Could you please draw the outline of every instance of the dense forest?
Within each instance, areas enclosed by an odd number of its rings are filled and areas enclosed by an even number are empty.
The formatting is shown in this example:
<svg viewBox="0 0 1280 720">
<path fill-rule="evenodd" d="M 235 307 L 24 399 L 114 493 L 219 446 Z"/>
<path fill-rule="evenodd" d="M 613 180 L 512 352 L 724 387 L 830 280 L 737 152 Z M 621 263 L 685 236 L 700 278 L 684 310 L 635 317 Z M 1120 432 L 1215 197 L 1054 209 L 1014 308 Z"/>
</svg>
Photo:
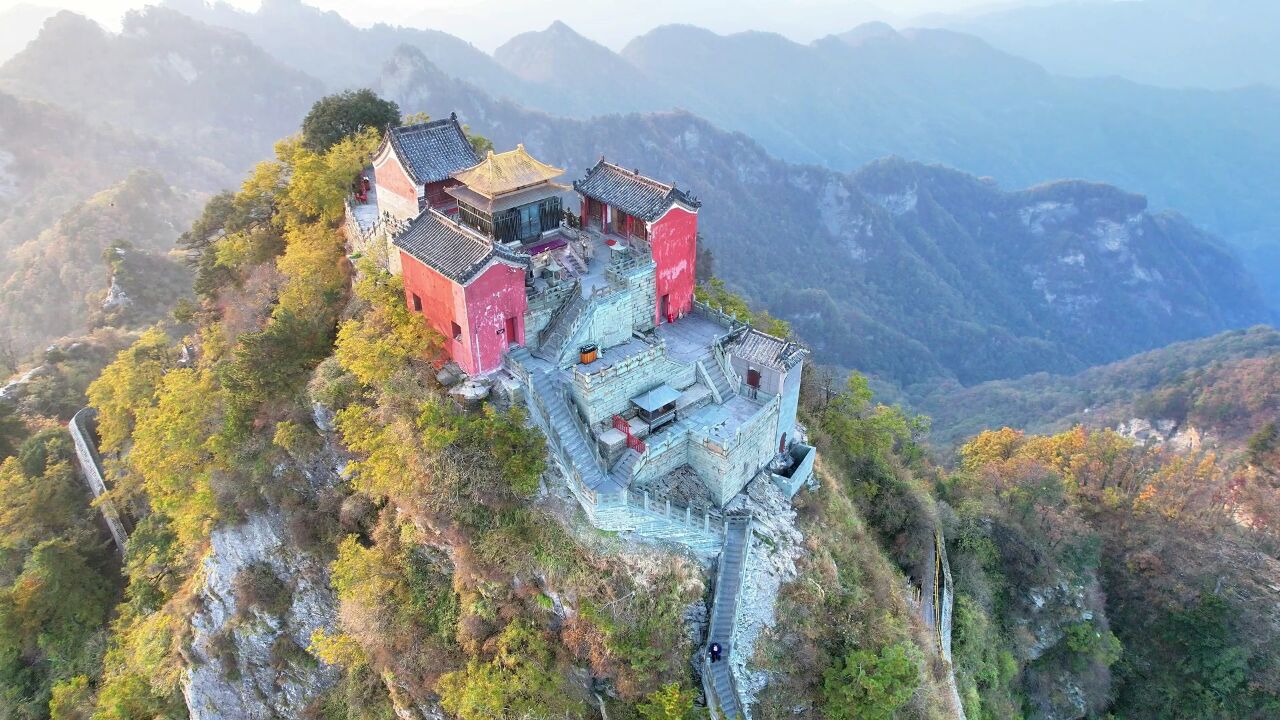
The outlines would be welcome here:
<svg viewBox="0 0 1280 720">
<path fill-rule="evenodd" d="M 15 401 L 0 406 L 0 671 L 3 715 L 57 720 L 208 717 L 215 686 L 249 694 L 266 687 L 265 714 L 350 720 L 440 711 L 460 720 L 535 717 L 689 720 L 700 716 L 689 619 L 708 593 L 702 567 L 682 553 L 624 542 L 585 523 L 521 406 L 496 403 L 466 411 L 449 398 L 434 376 L 441 342 L 406 309 L 399 279 L 348 253 L 340 227 L 347 187 L 380 140 L 359 113 L 389 111 L 366 96 L 345 96 L 361 108 L 281 141 L 236 191 L 214 196 L 181 240 L 195 295 L 144 332 L 98 331 L 80 341 L 49 348 Z M 1035 435 L 1008 429 L 978 433 L 951 456 L 929 449 L 929 419 L 876 401 L 865 377 L 809 372 L 800 411 L 821 457 L 815 486 L 797 496 L 795 524 L 804 548 L 753 661 L 770 675 L 755 712 L 761 718 L 945 718 L 952 675 L 913 609 L 912 588 L 938 538 L 944 538 L 955 578 L 954 677 L 967 717 L 1265 718 L 1280 712 L 1276 572 L 1280 433 L 1271 422 L 1279 389 L 1215 366 L 1169 374 L 1177 383 L 1150 386 L 1146 403 L 1186 407 L 1185 418 L 1232 418 L 1243 451 L 1229 455 L 1142 445 L 1106 429 Z M 96 409 L 113 501 L 136 522 L 122 563 L 114 553 L 77 476 L 64 422 L 85 399 Z M 227 568 L 220 553 L 263 523 L 276 528 L 287 559 L 260 557 Z M 710 278 L 700 292 L 706 301 L 783 334 L 790 329 Z M 1275 363 L 1268 352 L 1231 352 L 1240 362 Z M 1270 347 L 1251 332 L 1245 346 Z"/>
</svg>

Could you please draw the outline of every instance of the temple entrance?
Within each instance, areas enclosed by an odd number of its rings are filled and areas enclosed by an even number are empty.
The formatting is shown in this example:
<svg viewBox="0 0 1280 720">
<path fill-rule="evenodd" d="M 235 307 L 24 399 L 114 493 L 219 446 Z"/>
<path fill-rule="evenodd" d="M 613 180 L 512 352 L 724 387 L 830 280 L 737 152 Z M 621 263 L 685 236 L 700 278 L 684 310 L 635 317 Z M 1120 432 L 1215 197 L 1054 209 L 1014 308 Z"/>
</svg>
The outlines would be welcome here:
<svg viewBox="0 0 1280 720">
<path fill-rule="evenodd" d="M 669 295 L 665 294 L 659 298 L 659 323 L 666 322 L 670 322 L 669 311 Z"/>
<path fill-rule="evenodd" d="M 507 341 L 507 345 L 509 348 L 518 344 L 517 331 L 517 323 L 515 317 L 508 317 L 506 320 L 505 332 Z"/>
</svg>

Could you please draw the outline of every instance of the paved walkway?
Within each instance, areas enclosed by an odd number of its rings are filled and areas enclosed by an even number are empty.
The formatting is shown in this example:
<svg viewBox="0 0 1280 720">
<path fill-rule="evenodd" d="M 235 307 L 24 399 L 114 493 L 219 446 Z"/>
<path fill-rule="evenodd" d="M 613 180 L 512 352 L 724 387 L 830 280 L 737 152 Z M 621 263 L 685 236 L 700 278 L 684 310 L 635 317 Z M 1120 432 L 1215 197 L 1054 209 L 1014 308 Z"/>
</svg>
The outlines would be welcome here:
<svg viewBox="0 0 1280 720">
<path fill-rule="evenodd" d="M 371 185 L 366 202 L 360 203 L 353 196 L 351 199 L 353 214 L 360 229 L 364 232 L 372 232 L 379 218 L 374 171 L 371 165 L 364 169 L 363 175 L 369 178 Z"/>
</svg>

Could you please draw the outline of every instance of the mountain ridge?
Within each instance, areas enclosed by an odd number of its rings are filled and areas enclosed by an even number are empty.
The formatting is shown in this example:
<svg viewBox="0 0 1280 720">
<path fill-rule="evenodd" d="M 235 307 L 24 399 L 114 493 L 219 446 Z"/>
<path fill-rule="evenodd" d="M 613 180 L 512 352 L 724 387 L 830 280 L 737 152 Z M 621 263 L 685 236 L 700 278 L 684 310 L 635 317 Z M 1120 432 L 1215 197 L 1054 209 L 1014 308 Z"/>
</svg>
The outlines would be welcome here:
<svg viewBox="0 0 1280 720">
<path fill-rule="evenodd" d="M 1053 74 L 1032 61 L 1014 56 L 975 36 L 939 28 L 890 29 L 883 25 L 798 43 L 777 34 L 757 31 L 722 35 L 690 25 L 664 25 L 632 39 L 618 54 L 573 32 L 598 60 L 588 62 L 540 31 L 520 36 L 526 60 L 545 63 L 536 67 L 508 65 L 544 82 L 523 81 L 487 55 L 451 35 L 448 46 L 471 59 L 452 65 L 454 53 L 417 46 L 446 72 L 534 110 L 578 118 L 621 112 L 685 108 L 725 129 L 746 132 L 779 158 L 849 171 L 884 155 L 898 155 L 929 163 L 942 163 L 1020 187 L 1061 178 L 1084 178 L 1142 190 L 1155 206 L 1174 208 L 1233 243 L 1257 269 L 1270 305 L 1280 307 L 1280 209 L 1261 188 L 1280 182 L 1280 137 L 1266 118 L 1280 116 L 1280 91 L 1264 88 L 1217 92 L 1151 87 L 1116 78 L 1079 79 Z M 295 8 L 293 25 L 264 10 L 255 15 L 237 11 L 231 24 L 269 45 L 281 45 L 290 33 L 339 32 L 342 38 L 324 43 L 327 55 L 314 45 L 280 55 L 294 66 L 319 69 L 337 55 L 349 67 L 372 70 L 417 31 L 382 26 L 384 34 L 358 28 L 292 0 L 274 0 L 268 5 Z M 175 7 L 191 7 L 193 0 L 168 0 Z M 611 74 L 631 78 L 628 82 L 610 82 Z"/>
<path fill-rule="evenodd" d="M 443 74 L 419 54 L 404 48 L 387 65 L 379 88 L 407 111 L 424 110 L 436 116 L 452 111 L 501 148 L 521 142 L 540 158 L 575 172 L 594 163 L 602 152 L 612 160 L 691 190 L 705 202 L 700 221 L 707 245 L 716 256 L 716 273 L 784 319 L 831 362 L 890 377 L 905 385 L 958 377 L 964 382 L 1025 374 L 1029 369 L 1074 368 L 1221 328 L 1272 319 L 1251 281 L 1229 251 L 1176 214 L 1148 213 L 1145 198 L 1095 184 L 1061 183 L 1009 194 L 963 172 L 892 159 L 879 161 L 852 175 L 779 161 L 745 135 L 724 131 L 685 111 L 576 120 L 526 110 Z M 1018 238 L 1016 272 L 1002 272 L 1003 252 L 986 238 Z M 1098 331 L 1099 314 L 1129 313 L 1123 332 Z M 1083 254 L 1106 279 L 1090 281 L 1084 267 L 1057 259 L 1068 252 Z M 1228 279 L 1220 296 L 1195 269 L 1197 262 Z M 1036 211 L 1037 203 L 1061 203 L 1063 193 L 1079 195 L 1079 205 Z M 1046 294 L 1082 298 L 1077 306 L 1046 300 Z M 788 239 L 784 256 L 775 249 L 779 237 Z M 1181 250 L 1170 254 L 1162 243 L 1173 243 Z M 962 203 L 986 203 L 969 211 Z"/>
<path fill-rule="evenodd" d="M 51 18 L 34 41 L 0 68 L 0 89 L 16 95 L 52 103 L 108 122 L 118 127 L 140 131 L 182 144 L 194 154 L 212 157 L 240 172 L 262 158 L 277 138 L 289 132 L 323 90 L 319 81 L 273 58 L 240 33 L 202 23 L 173 10 L 153 7 L 126 15 L 121 32 L 112 34 L 84 16 L 64 11 Z"/>
</svg>

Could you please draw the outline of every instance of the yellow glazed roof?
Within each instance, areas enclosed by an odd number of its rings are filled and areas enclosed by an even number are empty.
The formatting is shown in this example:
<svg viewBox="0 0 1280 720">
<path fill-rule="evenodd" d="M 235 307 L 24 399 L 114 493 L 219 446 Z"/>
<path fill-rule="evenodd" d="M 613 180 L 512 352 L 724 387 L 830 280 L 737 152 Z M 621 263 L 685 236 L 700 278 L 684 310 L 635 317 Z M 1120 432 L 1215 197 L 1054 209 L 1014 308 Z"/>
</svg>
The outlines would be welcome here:
<svg viewBox="0 0 1280 720">
<path fill-rule="evenodd" d="M 498 196 L 550 181 L 563 174 L 564 170 L 543 163 L 533 158 L 520 143 L 514 150 L 498 153 L 491 152 L 477 165 L 455 173 L 453 177 L 463 183 L 471 190 L 492 199 Z"/>
</svg>

